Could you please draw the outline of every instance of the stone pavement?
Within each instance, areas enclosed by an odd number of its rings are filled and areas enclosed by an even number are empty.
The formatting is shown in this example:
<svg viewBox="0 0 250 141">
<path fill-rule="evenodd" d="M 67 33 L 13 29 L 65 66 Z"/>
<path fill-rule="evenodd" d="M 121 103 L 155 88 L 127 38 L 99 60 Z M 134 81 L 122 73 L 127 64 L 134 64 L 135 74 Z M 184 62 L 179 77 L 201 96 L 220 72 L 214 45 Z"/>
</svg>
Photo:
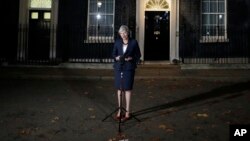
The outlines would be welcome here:
<svg viewBox="0 0 250 141">
<path fill-rule="evenodd" d="M 109 64 L 105 66 L 107 67 L 103 67 L 93 66 L 99 68 L 97 69 L 90 67 L 77 67 L 77 65 L 69 67 L 47 66 L 32 66 L 28 67 L 24 66 L 20 66 L 0 67 L 0 78 L 26 78 L 49 79 L 113 79 L 113 74 L 112 65 Z M 139 65 L 136 71 L 135 79 L 183 79 L 187 78 L 206 79 L 206 80 L 211 79 L 221 79 L 231 81 L 235 81 L 244 79 L 249 80 L 250 76 L 250 69 L 184 69 L 186 70 L 181 69 L 180 65 L 160 64 L 149 64 L 147 65 Z"/>
<path fill-rule="evenodd" d="M 79 69 L 51 67 L 0 67 L 0 138 L 4 141 L 111 141 L 216 141 L 229 141 L 229 128 L 231 124 L 250 124 L 250 70 L 242 69 L 185 70 L 181 70 L 179 65 L 140 65 L 136 72 L 136 77 L 131 104 L 132 114 L 142 121 L 140 122 L 133 119 L 121 124 L 121 134 L 118 133 L 118 127 L 119 123 L 109 116 L 104 122 L 104 118 L 116 109 L 117 99 L 113 85 L 113 73 L 112 69 Z"/>
</svg>

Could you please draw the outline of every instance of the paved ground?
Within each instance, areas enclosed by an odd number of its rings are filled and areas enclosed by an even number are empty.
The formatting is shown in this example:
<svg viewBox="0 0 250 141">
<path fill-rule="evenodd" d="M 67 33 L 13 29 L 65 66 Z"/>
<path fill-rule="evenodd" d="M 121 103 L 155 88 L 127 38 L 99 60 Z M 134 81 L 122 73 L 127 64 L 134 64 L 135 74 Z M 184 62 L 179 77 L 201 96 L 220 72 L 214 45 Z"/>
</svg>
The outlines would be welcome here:
<svg viewBox="0 0 250 141">
<path fill-rule="evenodd" d="M 109 116 L 106 121 L 102 121 L 106 116 L 116 109 L 117 102 L 114 88 L 113 87 L 113 74 L 112 70 L 106 69 L 72 69 L 52 68 L 4 67 L 0 68 L 0 138 L 4 141 L 95 141 L 114 141 L 118 140 L 139 141 L 219 141 L 229 141 L 229 124 L 250 124 L 250 70 L 182 70 L 177 66 L 158 66 L 148 65 L 139 67 L 136 73 L 136 77 L 132 100 L 132 113 L 142 122 L 132 119 L 122 124 L 121 125 L 122 134 L 118 134 L 118 127 L 119 123 Z"/>
</svg>

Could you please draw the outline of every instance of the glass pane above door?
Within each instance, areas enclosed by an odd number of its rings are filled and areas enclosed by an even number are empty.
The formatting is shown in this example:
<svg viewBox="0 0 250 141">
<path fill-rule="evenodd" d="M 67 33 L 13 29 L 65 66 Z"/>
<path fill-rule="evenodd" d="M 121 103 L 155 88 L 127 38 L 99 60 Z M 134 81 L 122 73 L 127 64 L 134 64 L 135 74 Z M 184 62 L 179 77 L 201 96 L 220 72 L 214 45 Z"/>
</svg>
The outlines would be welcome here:
<svg viewBox="0 0 250 141">
<path fill-rule="evenodd" d="M 51 8 L 52 4 L 52 0 L 31 0 L 30 3 L 30 8 Z"/>
</svg>

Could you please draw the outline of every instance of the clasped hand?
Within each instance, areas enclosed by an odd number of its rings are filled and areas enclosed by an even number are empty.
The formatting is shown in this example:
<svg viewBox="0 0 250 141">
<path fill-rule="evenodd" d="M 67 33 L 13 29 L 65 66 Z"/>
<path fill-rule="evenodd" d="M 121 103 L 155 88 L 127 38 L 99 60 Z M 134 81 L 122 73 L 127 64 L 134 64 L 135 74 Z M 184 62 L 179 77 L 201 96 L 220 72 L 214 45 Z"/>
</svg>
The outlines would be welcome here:
<svg viewBox="0 0 250 141">
<path fill-rule="evenodd" d="M 132 57 L 128 57 L 124 58 L 125 61 L 129 61 L 133 59 Z M 119 56 L 115 57 L 116 61 L 120 61 L 120 57 L 122 56 Z"/>
</svg>

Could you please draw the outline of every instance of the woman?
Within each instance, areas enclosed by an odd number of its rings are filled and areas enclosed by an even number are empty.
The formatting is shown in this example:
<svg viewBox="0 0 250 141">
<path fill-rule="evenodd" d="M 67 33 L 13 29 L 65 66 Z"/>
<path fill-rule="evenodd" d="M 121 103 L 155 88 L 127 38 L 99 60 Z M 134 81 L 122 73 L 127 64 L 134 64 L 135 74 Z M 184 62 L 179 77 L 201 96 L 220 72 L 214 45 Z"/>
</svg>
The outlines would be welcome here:
<svg viewBox="0 0 250 141">
<path fill-rule="evenodd" d="M 126 25 L 122 25 L 118 31 L 121 38 L 116 40 L 114 44 L 113 52 L 112 55 L 115 61 L 114 63 L 115 81 L 115 88 L 117 89 L 118 103 L 118 107 L 122 106 L 120 102 L 121 94 L 121 92 L 124 92 L 125 96 L 126 108 L 125 116 L 123 120 L 128 120 L 130 117 L 130 101 L 133 87 L 134 81 L 135 70 L 140 59 L 141 55 L 140 49 L 138 45 L 138 42 L 134 39 L 129 38 L 129 29 Z M 120 109 L 119 109 L 116 116 L 116 119 L 120 119 L 125 115 L 121 115 L 121 113 Z"/>
</svg>

